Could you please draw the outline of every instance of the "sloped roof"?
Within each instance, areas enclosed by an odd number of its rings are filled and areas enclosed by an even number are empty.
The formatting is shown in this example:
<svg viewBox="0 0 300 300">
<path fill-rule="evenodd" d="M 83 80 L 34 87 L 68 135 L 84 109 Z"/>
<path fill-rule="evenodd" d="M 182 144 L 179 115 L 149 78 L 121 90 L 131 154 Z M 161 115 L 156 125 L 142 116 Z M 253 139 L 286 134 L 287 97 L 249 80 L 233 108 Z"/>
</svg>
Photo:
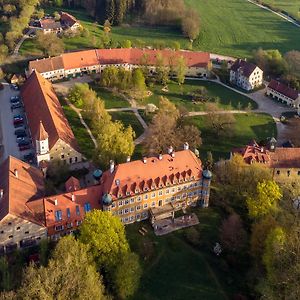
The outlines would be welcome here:
<svg viewBox="0 0 300 300">
<path fill-rule="evenodd" d="M 61 21 L 67 25 L 69 26 L 73 26 L 74 24 L 78 22 L 78 20 L 73 16 L 65 12 L 61 12 L 60 17 L 61 15 Z"/>
<path fill-rule="evenodd" d="M 109 171 L 104 172 L 103 177 L 103 193 L 111 194 L 113 199 L 118 198 L 119 193 L 122 197 L 129 196 L 126 194 L 135 195 L 136 188 L 141 193 L 145 192 L 146 187 L 150 192 L 152 186 L 159 187 L 163 187 L 173 183 L 193 177 L 196 179 L 201 178 L 202 174 L 202 165 L 200 159 L 197 158 L 194 153 L 189 150 L 184 150 L 182 151 L 176 152 L 174 157 L 168 154 L 162 155 L 162 159 L 155 157 L 151 157 L 147 158 L 147 162 L 145 163 L 141 160 L 133 161 L 117 165 L 113 173 Z"/>
<path fill-rule="evenodd" d="M 65 185 L 66 191 L 69 192 L 75 191 L 80 189 L 81 188 L 80 183 L 80 181 L 76 178 L 72 176 L 66 181 Z"/>
<path fill-rule="evenodd" d="M 65 116 L 62 108 L 51 83 L 42 77 L 38 72 L 34 71 L 30 76 L 22 87 L 21 94 L 25 109 L 31 133 L 33 137 L 37 136 L 40 126 L 40 121 L 42 120 L 44 127 L 49 137 L 49 148 L 51 149 L 60 138 L 63 141 L 74 149 L 79 151 L 78 145 L 71 128 Z"/>
<path fill-rule="evenodd" d="M 3 198 L 0 202 L 0 221 L 9 214 L 22 218 L 41 225 L 44 223 L 43 203 L 35 199 L 43 196 L 44 190 L 44 180 L 42 172 L 38 169 L 16 158 L 9 156 L 0 166 L 0 188 L 3 189 Z"/>
<path fill-rule="evenodd" d="M 35 70 L 40 73 L 43 73 L 52 71 L 57 70 L 64 69 L 64 65 L 63 63 L 62 56 L 55 56 L 57 57 L 42 58 L 44 59 L 30 61 L 29 64 L 29 71 L 30 73 Z"/>
<path fill-rule="evenodd" d="M 44 29 L 57 29 L 61 28 L 61 26 L 60 22 L 58 22 L 53 19 L 42 19 L 44 20 L 40 20 L 41 27 Z"/>
<path fill-rule="evenodd" d="M 42 141 L 47 139 L 49 137 L 47 132 L 46 132 L 42 121 L 40 121 L 40 122 L 37 135 L 36 138 L 38 141 Z"/>
<path fill-rule="evenodd" d="M 84 51 L 80 51 L 76 52 L 68 53 L 62 55 L 63 63 L 65 70 L 79 68 L 96 65 L 100 63 L 99 62 L 97 55 L 96 50 L 86 50 Z"/>
<path fill-rule="evenodd" d="M 297 90 L 293 89 L 282 83 L 278 81 L 272 79 L 268 86 L 268 88 L 270 88 L 280 93 L 293 100 L 295 100 L 298 98 L 299 94 L 299 93 Z"/>
<path fill-rule="evenodd" d="M 239 59 L 234 62 L 235 63 L 231 66 L 231 70 L 237 72 L 235 71 L 241 70 L 243 74 L 245 77 L 249 77 L 253 72 L 257 66 L 255 64 L 248 62 L 244 60 Z"/>
</svg>

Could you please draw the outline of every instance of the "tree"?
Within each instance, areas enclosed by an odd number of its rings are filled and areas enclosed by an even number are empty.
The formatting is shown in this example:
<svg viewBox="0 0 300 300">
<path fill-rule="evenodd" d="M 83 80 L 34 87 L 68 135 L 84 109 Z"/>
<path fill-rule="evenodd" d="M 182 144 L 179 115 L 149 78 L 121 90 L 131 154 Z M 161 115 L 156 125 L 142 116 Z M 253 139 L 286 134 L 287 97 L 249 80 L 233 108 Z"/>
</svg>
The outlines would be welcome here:
<svg viewBox="0 0 300 300">
<path fill-rule="evenodd" d="M 114 282 L 116 293 L 120 299 L 125 299 L 134 294 L 137 289 L 139 285 L 140 278 L 142 274 L 142 270 L 140 265 L 138 256 L 133 253 L 128 253 L 121 256 L 120 261 L 117 266 L 115 271 L 114 278 Z"/>
<path fill-rule="evenodd" d="M 213 156 L 211 151 L 208 151 L 207 154 L 207 156 L 205 164 L 205 168 L 209 170 L 212 170 L 213 169 L 214 159 L 213 161 Z"/>
<path fill-rule="evenodd" d="M 184 144 L 185 142 L 188 143 L 191 148 L 196 148 L 202 145 L 201 133 L 197 126 L 191 125 L 185 125 L 181 127 L 177 127 L 176 131 L 177 137 L 178 142 L 176 143 L 180 145 L 179 146 Z"/>
<path fill-rule="evenodd" d="M 290 51 L 285 54 L 284 57 L 288 65 L 288 68 L 290 73 L 295 75 L 300 76 L 300 51 L 298 51 L 292 50 L 294 51 Z"/>
<path fill-rule="evenodd" d="M 75 106 L 79 108 L 83 108 L 83 106 L 89 106 L 88 102 L 90 102 L 96 99 L 97 97 L 96 92 L 91 89 L 87 83 L 75 83 L 75 84 L 70 90 L 68 96 L 68 98 Z"/>
<path fill-rule="evenodd" d="M 143 73 L 141 69 L 138 68 L 133 71 L 132 78 L 132 83 L 133 89 L 137 92 L 142 94 L 143 96 L 146 89 L 145 78 Z"/>
<path fill-rule="evenodd" d="M 6 257 L 4 256 L 3 255 L 0 259 L 0 275 L 1 279 L 0 284 L 1 290 L 3 290 L 7 291 L 11 289 L 11 281 L 8 262 Z"/>
<path fill-rule="evenodd" d="M 187 37 L 192 41 L 196 39 L 198 37 L 200 30 L 200 19 L 199 15 L 196 11 L 195 9 L 190 8 L 186 10 L 184 17 L 183 17 L 181 23 L 182 21 L 181 27 L 182 25 L 182 30 L 183 34 Z"/>
<path fill-rule="evenodd" d="M 55 56 L 60 54 L 63 53 L 64 49 L 64 44 L 62 40 L 63 39 L 58 38 L 56 34 L 54 33 L 45 34 L 42 32 L 38 32 L 37 35 L 37 42 L 39 46 L 45 54 L 51 56 Z"/>
<path fill-rule="evenodd" d="M 81 243 L 71 236 L 67 236 L 60 239 L 54 250 L 52 257 L 49 261 L 47 267 L 43 267 L 38 268 L 33 265 L 29 265 L 25 270 L 20 288 L 17 292 L 17 299 L 22 299 L 26 300 L 33 299 L 49 300 L 54 299 L 105 299 L 104 292 L 104 288 L 99 275 L 96 270 L 95 264 L 89 255 L 87 246 Z"/>
<path fill-rule="evenodd" d="M 229 253 L 233 253 L 236 254 L 242 251 L 245 247 L 247 240 L 247 235 L 245 229 L 243 228 L 243 224 L 241 219 L 239 215 L 232 213 L 228 218 L 223 221 L 220 230 L 220 234 L 221 244 Z"/>
<path fill-rule="evenodd" d="M 278 201 L 281 199 L 282 195 L 281 191 L 279 187 L 275 182 L 271 180 L 267 181 L 258 182 L 255 195 L 251 197 L 248 197 L 247 202 L 248 211 L 251 218 L 259 218 L 270 213 L 277 211 L 278 207 Z"/>
<path fill-rule="evenodd" d="M 186 62 L 184 57 L 183 56 L 179 56 L 181 57 L 178 57 L 176 65 L 174 69 L 177 79 L 178 84 L 181 85 L 183 84 L 185 80 L 185 76 L 187 68 Z"/>
<path fill-rule="evenodd" d="M 80 228 L 80 232 L 79 239 L 81 242 L 90 246 L 90 251 L 95 258 L 99 267 L 103 267 L 107 270 L 116 266 L 122 256 L 127 254 L 129 251 L 129 246 L 126 237 L 124 226 L 119 218 L 115 216 L 112 216 L 111 212 L 97 210 L 93 210 L 87 214 Z"/>
<path fill-rule="evenodd" d="M 220 109 L 216 103 L 208 103 L 206 104 L 207 116 L 206 115 L 207 124 L 208 128 L 218 136 L 225 135 L 229 135 L 233 130 L 236 122 L 234 117 L 232 113 L 220 113 Z"/>
<path fill-rule="evenodd" d="M 156 66 L 155 70 L 156 76 L 155 75 L 156 79 L 157 82 L 162 84 L 165 85 L 167 84 L 169 80 L 169 76 L 170 68 L 165 64 L 164 59 L 161 53 L 158 53 L 156 57 Z"/>
<path fill-rule="evenodd" d="M 129 40 L 123 40 L 121 44 L 122 48 L 131 48 L 132 46 L 132 42 Z"/>
<path fill-rule="evenodd" d="M 100 85 L 105 87 L 109 87 L 110 88 L 118 86 L 119 82 L 118 77 L 118 68 L 114 66 L 109 66 L 104 69 L 101 75 L 100 81 Z"/>
</svg>

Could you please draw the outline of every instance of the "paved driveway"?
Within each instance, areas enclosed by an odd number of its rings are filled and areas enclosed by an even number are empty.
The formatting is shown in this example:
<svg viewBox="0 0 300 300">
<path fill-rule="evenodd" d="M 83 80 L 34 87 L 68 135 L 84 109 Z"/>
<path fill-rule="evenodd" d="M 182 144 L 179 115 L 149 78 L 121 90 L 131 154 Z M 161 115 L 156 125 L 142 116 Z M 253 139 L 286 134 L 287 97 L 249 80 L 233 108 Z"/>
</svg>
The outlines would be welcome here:
<svg viewBox="0 0 300 300">
<path fill-rule="evenodd" d="M 18 114 L 24 115 L 24 111 L 21 109 L 15 109 L 12 113 L 11 109 L 10 98 L 12 96 L 19 95 L 19 91 L 15 91 L 10 88 L 9 84 L 4 84 L 4 90 L 0 91 L 0 135 L 2 138 L 1 144 L 3 145 L 3 149 L 2 154 L 0 158 L 0 163 L 4 160 L 10 155 L 21 159 L 24 155 L 29 153 L 30 151 L 28 150 L 20 152 L 16 141 L 16 137 L 14 133 L 15 129 L 13 123 L 13 115 Z"/>
</svg>

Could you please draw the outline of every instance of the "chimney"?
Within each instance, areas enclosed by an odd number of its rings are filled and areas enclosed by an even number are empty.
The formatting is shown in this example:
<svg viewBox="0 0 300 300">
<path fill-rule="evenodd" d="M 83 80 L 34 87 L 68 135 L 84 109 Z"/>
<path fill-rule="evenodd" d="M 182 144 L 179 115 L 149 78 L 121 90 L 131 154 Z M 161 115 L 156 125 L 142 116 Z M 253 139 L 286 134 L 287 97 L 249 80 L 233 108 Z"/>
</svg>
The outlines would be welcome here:
<svg viewBox="0 0 300 300">
<path fill-rule="evenodd" d="M 18 170 L 16 169 L 14 169 L 14 174 L 17 179 L 18 177 Z"/>
<path fill-rule="evenodd" d="M 2 200 L 3 199 L 4 191 L 3 189 L 0 189 L 0 200 Z"/>
<path fill-rule="evenodd" d="M 113 173 L 115 168 L 115 165 L 113 160 L 110 160 L 110 173 Z"/>
<path fill-rule="evenodd" d="M 175 152 L 171 152 L 173 153 L 171 155 L 173 159 L 175 156 Z"/>
<path fill-rule="evenodd" d="M 131 161 L 131 157 L 129 156 L 127 156 L 126 162 L 130 162 Z"/>
<path fill-rule="evenodd" d="M 56 205 L 58 205 L 58 200 L 56 199 L 54 199 L 54 205 L 58 206 Z"/>
<path fill-rule="evenodd" d="M 75 202 L 75 196 L 72 192 L 71 198 L 72 202 Z"/>
<path fill-rule="evenodd" d="M 189 144 L 186 142 L 185 141 L 183 148 L 184 146 L 184 150 L 189 150 Z"/>
<path fill-rule="evenodd" d="M 159 160 L 162 160 L 163 156 L 162 154 L 159 154 L 159 158 L 158 156 Z"/>
<path fill-rule="evenodd" d="M 146 164 L 147 162 L 147 158 L 145 157 L 143 157 L 143 163 Z"/>
<path fill-rule="evenodd" d="M 168 154 L 171 155 L 173 151 L 174 150 L 172 146 L 169 146 L 167 150 Z"/>
</svg>

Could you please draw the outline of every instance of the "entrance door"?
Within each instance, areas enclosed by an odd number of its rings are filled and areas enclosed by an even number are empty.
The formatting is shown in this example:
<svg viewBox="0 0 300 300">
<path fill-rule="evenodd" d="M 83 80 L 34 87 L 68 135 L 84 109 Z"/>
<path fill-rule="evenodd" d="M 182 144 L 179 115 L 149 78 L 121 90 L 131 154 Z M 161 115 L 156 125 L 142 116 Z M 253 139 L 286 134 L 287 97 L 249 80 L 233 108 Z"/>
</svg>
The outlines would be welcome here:
<svg viewBox="0 0 300 300">
<path fill-rule="evenodd" d="M 159 200 L 158 205 L 158 206 L 162 206 L 162 200 Z"/>
</svg>

